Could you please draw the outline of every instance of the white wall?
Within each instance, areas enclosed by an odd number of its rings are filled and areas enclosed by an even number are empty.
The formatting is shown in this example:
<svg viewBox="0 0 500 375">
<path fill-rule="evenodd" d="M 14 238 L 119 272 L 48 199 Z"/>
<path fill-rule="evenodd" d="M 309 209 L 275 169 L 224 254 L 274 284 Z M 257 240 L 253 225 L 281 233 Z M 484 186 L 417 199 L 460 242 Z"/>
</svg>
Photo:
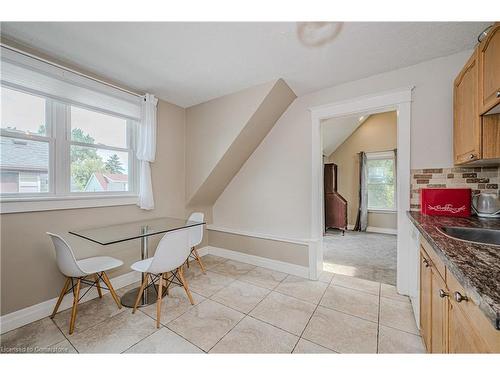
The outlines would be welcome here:
<svg viewBox="0 0 500 375">
<path fill-rule="evenodd" d="M 415 86 L 412 106 L 411 151 L 411 168 L 440 167 L 448 167 L 452 165 L 452 84 L 455 77 L 472 52 L 466 51 L 460 53 L 333 87 L 297 98 L 278 121 L 268 135 L 251 156 L 218 199 L 213 208 L 213 224 L 219 226 L 243 231 L 272 234 L 276 236 L 305 239 L 310 237 L 311 193 L 311 121 L 309 108 L 316 106 L 409 86 Z"/>
</svg>

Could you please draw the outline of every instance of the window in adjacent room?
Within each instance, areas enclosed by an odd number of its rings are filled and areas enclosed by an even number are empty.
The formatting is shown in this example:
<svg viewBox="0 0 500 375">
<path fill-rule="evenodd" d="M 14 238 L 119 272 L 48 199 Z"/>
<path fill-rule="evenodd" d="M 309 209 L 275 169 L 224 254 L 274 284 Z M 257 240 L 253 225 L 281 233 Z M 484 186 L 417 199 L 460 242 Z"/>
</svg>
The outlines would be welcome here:
<svg viewBox="0 0 500 375">
<path fill-rule="evenodd" d="M 368 202 L 368 210 L 392 211 L 396 211 L 396 183 L 395 162 L 394 151 L 387 152 L 367 153 L 367 172 L 368 176 L 367 180 Z"/>
</svg>

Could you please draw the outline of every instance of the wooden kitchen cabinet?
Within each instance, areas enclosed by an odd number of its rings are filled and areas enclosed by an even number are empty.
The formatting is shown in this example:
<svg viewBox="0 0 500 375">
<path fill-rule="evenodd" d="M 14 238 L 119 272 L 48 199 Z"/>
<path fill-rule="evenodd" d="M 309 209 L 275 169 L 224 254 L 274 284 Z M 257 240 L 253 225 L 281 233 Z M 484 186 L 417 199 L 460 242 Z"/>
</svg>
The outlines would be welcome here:
<svg viewBox="0 0 500 375">
<path fill-rule="evenodd" d="M 420 253 L 420 330 L 428 353 L 500 353 L 500 330 L 497 330 L 475 303 L 466 294 L 465 290 L 451 273 L 447 269 L 434 250 L 426 241 L 422 239 Z"/>
<path fill-rule="evenodd" d="M 487 36 L 480 44 L 478 50 L 479 80 L 479 106 L 480 114 L 484 114 L 500 103 L 500 23 L 496 22 L 488 32 Z"/>
<path fill-rule="evenodd" d="M 449 332 L 448 341 L 449 353 L 484 353 L 480 339 L 465 315 L 461 310 L 456 303 L 451 302 L 449 305 L 449 315 L 448 320 Z"/>
<path fill-rule="evenodd" d="M 420 330 L 428 353 L 447 353 L 447 335 L 448 293 L 446 285 L 439 273 L 437 265 L 422 246 L 420 253 Z"/>
<path fill-rule="evenodd" d="M 431 335 L 430 339 L 431 343 L 431 353 L 447 353 L 448 321 L 448 300 L 449 292 L 445 282 L 435 268 L 431 268 Z"/>
<path fill-rule="evenodd" d="M 454 160 L 455 164 L 461 164 L 481 159 L 481 120 L 478 110 L 478 97 L 479 93 L 478 86 L 478 66 L 477 49 L 454 81 Z"/>
<path fill-rule="evenodd" d="M 431 336 L 431 288 L 432 278 L 430 264 L 430 259 L 423 249 L 421 247 L 420 254 L 420 328 L 422 337 L 423 337 L 427 352 L 431 352 L 431 344 L 430 340 Z"/>
<path fill-rule="evenodd" d="M 500 102 L 500 23 L 496 22 L 490 29 L 486 38 L 478 45 L 469 59 L 454 81 L 453 92 L 453 125 L 454 163 L 457 165 L 470 163 L 475 164 L 500 164 L 500 158 Z"/>
</svg>

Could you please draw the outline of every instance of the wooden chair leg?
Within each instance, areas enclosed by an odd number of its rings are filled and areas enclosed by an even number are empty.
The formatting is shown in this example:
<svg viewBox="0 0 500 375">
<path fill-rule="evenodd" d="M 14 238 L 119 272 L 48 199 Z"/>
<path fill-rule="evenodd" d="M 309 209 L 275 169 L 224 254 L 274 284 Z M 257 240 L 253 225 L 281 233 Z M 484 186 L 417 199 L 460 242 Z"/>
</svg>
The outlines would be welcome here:
<svg viewBox="0 0 500 375">
<path fill-rule="evenodd" d="M 160 328 L 160 324 L 161 308 L 162 299 L 163 277 L 163 273 L 160 275 L 158 287 L 157 304 L 157 317 L 156 328 Z"/>
<path fill-rule="evenodd" d="M 104 272 L 102 272 L 102 277 L 110 292 L 118 307 L 119 308 L 121 309 L 122 307 L 121 303 L 113 287 L 112 286 L 110 281 L 106 273 Z"/>
<path fill-rule="evenodd" d="M 142 295 L 145 288 L 148 282 L 148 278 L 149 274 L 146 273 L 144 279 L 143 283 L 142 283 L 137 296 L 136 301 L 134 305 L 132 313 L 135 313 L 136 310 Z"/>
<path fill-rule="evenodd" d="M 190 292 L 188 284 L 184 277 L 182 267 L 180 267 L 176 270 L 178 271 L 179 278 L 181 281 L 184 289 L 188 297 L 191 304 L 194 305 L 194 301 Z"/>
<path fill-rule="evenodd" d="M 67 277 L 64 285 L 62 289 L 58 299 L 51 316 L 49 317 L 52 319 L 54 318 L 67 291 L 69 287 L 71 281 L 71 277 Z"/>
<path fill-rule="evenodd" d="M 193 246 L 192 251 L 194 253 L 196 261 L 197 261 L 200 266 L 201 269 L 204 274 L 206 274 L 206 272 L 204 266 L 198 253 L 197 250 Z"/>
<path fill-rule="evenodd" d="M 76 319 L 78 302 L 80 291 L 81 280 L 78 278 L 74 292 L 73 306 L 72 309 L 70 324 L 69 332 L 70 336 L 74 331 L 74 328 Z"/>
<path fill-rule="evenodd" d="M 165 283 L 166 295 L 169 296 L 169 289 L 168 276 L 168 272 L 167 272 L 163 274 L 165 276 L 161 279 L 165 281 Z"/>
<path fill-rule="evenodd" d="M 99 298 L 102 298 L 102 291 L 100 286 L 99 277 L 96 273 L 94 276 L 94 279 L 96 283 L 96 287 L 98 292 Z"/>
</svg>

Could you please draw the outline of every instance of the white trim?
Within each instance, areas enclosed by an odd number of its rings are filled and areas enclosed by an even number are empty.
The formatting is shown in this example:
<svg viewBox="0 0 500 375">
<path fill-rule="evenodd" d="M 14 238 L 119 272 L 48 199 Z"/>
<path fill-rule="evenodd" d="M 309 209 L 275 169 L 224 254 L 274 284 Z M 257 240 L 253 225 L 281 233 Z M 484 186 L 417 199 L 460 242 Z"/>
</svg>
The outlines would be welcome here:
<svg viewBox="0 0 500 375">
<path fill-rule="evenodd" d="M 305 278 L 309 278 L 309 267 L 294 264 L 271 259 L 248 254 L 228 249 L 210 246 L 207 246 L 199 250 L 209 254 L 222 257 L 229 259 L 238 261 L 253 265 L 278 271 Z"/>
<path fill-rule="evenodd" d="M 28 87 L 55 99 L 73 103 L 81 103 L 88 106 L 119 114 L 136 120 L 140 119 L 140 95 L 128 93 L 121 89 L 95 79 L 86 77 L 80 73 L 68 69 L 26 54 L 27 53 L 15 51 L 2 43 L 1 47 L 2 73 L 2 82 L 15 87 Z"/>
<path fill-rule="evenodd" d="M 368 226 L 366 231 L 369 232 L 375 233 L 388 234 L 397 235 L 397 229 L 389 228 L 378 227 Z"/>
<path fill-rule="evenodd" d="M 366 152 L 366 156 L 368 160 L 372 160 L 389 159 L 394 159 L 394 152 L 392 151 L 381 151 L 379 152 Z"/>
<path fill-rule="evenodd" d="M 311 201 L 311 240 L 318 240 L 323 236 L 324 220 L 322 142 L 321 121 L 328 118 L 352 115 L 362 112 L 371 114 L 397 110 L 398 131 L 397 138 L 397 197 L 398 227 L 397 250 L 397 288 L 399 293 L 407 295 L 409 287 L 409 279 L 410 259 L 407 248 L 409 233 L 408 227 L 409 221 L 405 213 L 409 208 L 410 182 L 410 152 L 411 104 L 413 87 L 406 87 L 397 90 L 368 95 L 343 101 L 310 108 L 312 125 L 311 183 L 312 188 Z M 319 246 L 317 259 L 321 258 L 323 249 Z M 310 267 L 319 267 L 318 264 L 310 264 Z"/>
<path fill-rule="evenodd" d="M 14 329 L 44 318 L 50 316 L 57 301 L 57 297 L 51 299 L 5 315 L 0 316 L 0 331 L 2 334 Z M 139 281 L 140 281 L 140 273 L 134 271 L 115 277 L 110 280 L 114 288 L 118 289 Z M 72 305 L 72 298 L 66 295 L 63 300 L 60 307 L 60 311 L 70 308 Z M 93 289 L 83 298 L 81 302 L 85 302 L 98 297 L 96 289 Z M 86 288 L 81 290 L 82 296 L 88 288 Z M 103 289 L 103 294 L 109 293 L 109 291 Z"/>
<path fill-rule="evenodd" d="M 281 237 L 268 234 L 261 233 L 257 233 L 241 230 L 227 228 L 221 227 L 211 224 L 210 224 L 205 227 L 209 230 L 227 233 L 246 236 L 276 241 L 305 245 L 308 246 L 309 244 L 309 240 L 305 239 L 289 238 Z"/>
<path fill-rule="evenodd" d="M 378 209 L 368 208 L 368 213 L 388 214 L 397 214 L 397 209 Z"/>
<path fill-rule="evenodd" d="M 45 197 L 29 197 L 21 198 L 21 197 L 9 199 L 5 197 L 0 203 L 0 213 L 3 214 L 9 213 L 30 212 L 59 210 L 85 208 L 114 206 L 133 205 L 137 205 L 138 197 L 135 195 L 119 195 L 95 196 L 91 196 Z"/>
<path fill-rule="evenodd" d="M 310 268 L 276 260 L 261 257 L 222 248 L 206 246 L 197 250 L 200 256 L 210 254 L 278 271 L 294 275 L 305 278 L 309 277 Z M 57 300 L 57 296 L 49 300 L 18 310 L 0 317 L 0 331 L 2 334 L 25 325 L 50 316 Z M 111 282 L 114 288 L 118 289 L 134 283 L 140 281 L 140 273 L 134 271 L 112 278 Z M 70 308 L 72 304 L 72 299 L 67 295 L 63 300 L 60 307 L 60 311 Z M 98 297 L 97 291 L 93 288 L 82 300 L 82 303 Z M 88 288 L 81 290 L 82 296 Z M 103 290 L 103 294 L 110 293 L 106 290 Z"/>
</svg>

